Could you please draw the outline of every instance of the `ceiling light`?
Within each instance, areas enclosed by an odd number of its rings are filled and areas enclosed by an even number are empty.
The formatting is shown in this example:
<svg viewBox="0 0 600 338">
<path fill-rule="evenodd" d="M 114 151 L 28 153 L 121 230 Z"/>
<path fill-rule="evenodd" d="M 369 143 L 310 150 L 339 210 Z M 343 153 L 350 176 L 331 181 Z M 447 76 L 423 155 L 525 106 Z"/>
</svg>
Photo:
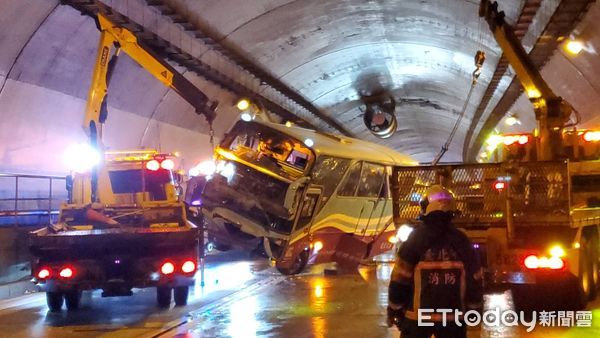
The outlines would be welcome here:
<svg viewBox="0 0 600 338">
<path fill-rule="evenodd" d="M 569 53 L 573 55 L 577 55 L 584 49 L 584 45 L 581 41 L 577 40 L 570 39 L 565 43 L 565 48 Z"/>
<path fill-rule="evenodd" d="M 236 107 L 241 111 L 247 110 L 250 106 L 250 104 L 249 100 L 245 99 L 241 99 L 237 102 Z"/>
<path fill-rule="evenodd" d="M 516 125 L 521 124 L 520 120 L 514 115 L 511 115 L 505 119 L 505 124 L 512 126 Z"/>
</svg>

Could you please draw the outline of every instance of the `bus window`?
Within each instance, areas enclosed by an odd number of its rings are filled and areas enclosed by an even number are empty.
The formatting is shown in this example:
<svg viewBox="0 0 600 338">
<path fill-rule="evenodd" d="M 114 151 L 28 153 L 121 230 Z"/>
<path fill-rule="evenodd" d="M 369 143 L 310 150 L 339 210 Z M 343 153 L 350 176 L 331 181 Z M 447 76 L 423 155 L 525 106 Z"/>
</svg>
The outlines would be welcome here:
<svg viewBox="0 0 600 338">
<path fill-rule="evenodd" d="M 236 156 L 243 160 L 259 166 L 284 177 L 294 180 L 303 175 L 314 158 L 313 152 L 301 142 L 285 134 L 258 124 L 248 123 L 244 122 L 235 126 L 232 131 L 228 133 L 221 145 L 222 148 L 230 150 Z"/>
<path fill-rule="evenodd" d="M 350 164 L 351 160 L 331 157 L 322 156 L 318 158 L 312 171 L 312 183 L 316 185 L 321 185 L 323 188 L 323 198 L 326 199 L 330 197 L 339 183 L 339 178 L 343 176 Z"/>
<path fill-rule="evenodd" d="M 363 168 L 357 195 L 361 197 L 379 197 L 382 188 L 384 177 L 385 168 L 383 166 L 370 163 L 365 163 Z"/>
<path fill-rule="evenodd" d="M 357 162 L 352 165 L 344 181 L 341 185 L 338 191 L 338 196 L 354 196 L 356 191 L 357 185 L 358 185 L 361 173 L 361 166 L 362 162 Z"/>
</svg>

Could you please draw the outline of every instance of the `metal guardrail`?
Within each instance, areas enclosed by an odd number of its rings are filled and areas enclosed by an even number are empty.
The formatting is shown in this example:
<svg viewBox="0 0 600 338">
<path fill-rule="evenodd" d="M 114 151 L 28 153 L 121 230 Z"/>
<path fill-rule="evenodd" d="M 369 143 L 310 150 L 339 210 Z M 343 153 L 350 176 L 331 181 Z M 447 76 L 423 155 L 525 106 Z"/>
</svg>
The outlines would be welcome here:
<svg viewBox="0 0 600 338">
<path fill-rule="evenodd" d="M 55 194 L 53 191 L 58 181 L 65 188 L 65 176 L 56 176 L 0 173 L 0 193 L 2 189 L 11 197 L 0 197 L 0 226 L 5 225 L 32 225 L 46 223 L 52 223 L 58 214 L 58 205 L 62 201 L 66 199 L 66 188 L 64 196 L 59 194 Z M 27 192 L 23 190 L 23 184 L 30 188 L 35 188 L 36 193 L 40 191 L 40 187 L 47 188 L 47 193 L 39 197 L 40 193 L 35 197 L 31 197 L 31 191 Z M 12 184 L 3 182 L 3 181 L 12 179 Z M 36 218 L 37 215 L 37 222 L 32 222 L 30 218 Z M 6 221 L 6 218 L 12 218 L 14 222 Z M 30 203 L 35 203 L 36 207 L 31 207 Z"/>
<path fill-rule="evenodd" d="M 543 163 L 521 163 L 517 166 L 498 164 L 483 164 L 395 168 L 393 187 L 397 205 L 394 217 L 396 222 L 413 223 L 420 213 L 419 201 L 429 187 L 439 182 L 441 171 L 448 177 L 445 184 L 455 193 L 457 208 L 461 213 L 454 220 L 455 224 L 469 226 L 506 226 L 507 206 L 507 199 L 510 199 L 511 213 L 516 224 L 547 225 L 561 225 L 570 223 L 570 210 L 568 165 L 563 162 L 547 162 Z M 498 182 L 503 182 L 503 190 L 495 186 Z"/>
</svg>

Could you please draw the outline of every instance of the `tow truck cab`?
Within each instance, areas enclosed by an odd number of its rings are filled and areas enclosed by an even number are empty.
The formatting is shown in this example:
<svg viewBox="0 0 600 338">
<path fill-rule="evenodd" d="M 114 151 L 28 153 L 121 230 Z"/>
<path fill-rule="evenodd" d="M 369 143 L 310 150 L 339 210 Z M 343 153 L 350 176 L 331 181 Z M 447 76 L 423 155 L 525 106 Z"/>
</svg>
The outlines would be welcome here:
<svg viewBox="0 0 600 338">
<path fill-rule="evenodd" d="M 132 288 L 157 287 L 157 301 L 160 306 L 165 307 L 171 303 L 171 290 L 174 290 L 176 305 L 183 305 L 187 302 L 188 286 L 193 285 L 198 259 L 198 229 L 187 220 L 183 203 L 178 201 L 173 176 L 174 158 L 167 154 L 159 154 L 155 151 L 135 151 L 131 152 L 107 152 L 104 161 L 98 168 L 98 200 L 92 204 L 89 195 L 92 182 L 89 173 L 76 174 L 73 178 L 69 193 L 71 200 L 61 206 L 59 220 L 56 224 L 32 232 L 30 238 L 30 250 L 33 255 L 32 273 L 37 283 L 47 294 L 49 308 L 53 311 L 60 310 L 64 298 L 69 309 L 77 309 L 81 292 L 85 290 L 103 289 L 102 297 L 132 295 Z"/>
</svg>

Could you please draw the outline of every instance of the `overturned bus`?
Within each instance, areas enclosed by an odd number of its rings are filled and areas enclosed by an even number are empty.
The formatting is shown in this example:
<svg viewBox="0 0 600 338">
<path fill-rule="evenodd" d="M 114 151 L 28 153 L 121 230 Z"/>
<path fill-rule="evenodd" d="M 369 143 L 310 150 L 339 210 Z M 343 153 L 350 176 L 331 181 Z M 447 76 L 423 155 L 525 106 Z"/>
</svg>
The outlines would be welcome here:
<svg viewBox="0 0 600 338">
<path fill-rule="evenodd" d="M 383 146 L 360 140 L 330 135 L 298 127 L 255 121 L 249 122 L 239 121 L 216 149 L 216 169 L 213 175 L 198 179 L 203 181 L 201 194 L 189 194 L 195 198 L 189 205 L 205 224 L 209 238 L 218 248 L 236 247 L 248 250 L 263 250 L 276 261 L 276 266 L 283 274 L 295 274 L 301 272 L 307 263 L 335 262 L 355 265 L 364 260 L 391 249 L 395 240 L 395 230 L 392 220 L 392 202 L 389 177 L 393 166 L 415 165 L 410 158 Z"/>
</svg>

